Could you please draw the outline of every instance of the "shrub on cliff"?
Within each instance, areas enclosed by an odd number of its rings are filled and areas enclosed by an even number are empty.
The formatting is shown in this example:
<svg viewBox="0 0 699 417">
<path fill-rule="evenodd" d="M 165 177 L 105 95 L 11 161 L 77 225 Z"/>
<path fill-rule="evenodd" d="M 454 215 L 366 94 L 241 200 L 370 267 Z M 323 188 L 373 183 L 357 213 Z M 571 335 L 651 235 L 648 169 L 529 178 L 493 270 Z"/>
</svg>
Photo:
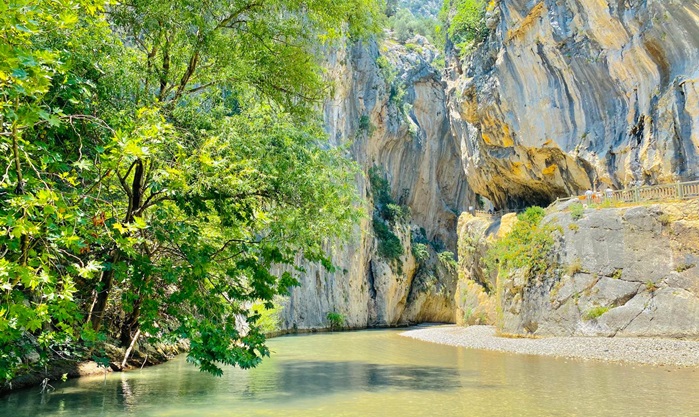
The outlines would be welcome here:
<svg viewBox="0 0 699 417">
<path fill-rule="evenodd" d="M 507 273 L 518 269 L 525 268 L 529 277 L 542 274 L 549 270 L 552 264 L 551 255 L 555 241 L 554 237 L 557 227 L 550 224 L 541 224 L 546 212 L 540 207 L 531 207 L 518 216 L 518 221 L 513 227 L 510 233 L 502 239 L 498 241 L 487 251 L 485 259 L 486 268 L 492 273 L 503 272 Z"/>
<path fill-rule="evenodd" d="M 488 5 L 485 0 L 445 0 L 444 6 L 440 14 L 440 19 L 447 28 L 447 33 L 448 37 L 461 52 L 468 51 L 473 44 L 485 39 L 488 33 L 488 29 L 485 22 L 486 12 Z"/>
<path fill-rule="evenodd" d="M 369 178 L 374 205 L 374 213 L 372 225 L 378 242 L 378 252 L 380 256 L 389 261 L 398 260 L 405 251 L 400 240 L 394 232 L 393 228 L 399 223 L 403 223 L 408 221 L 410 216 L 409 208 L 397 204 L 391 195 L 390 185 L 388 181 L 385 177 L 382 169 L 378 167 L 372 167 L 369 171 Z"/>
<path fill-rule="evenodd" d="M 421 243 L 413 242 L 412 247 L 412 253 L 415 258 L 418 262 L 423 262 L 427 260 L 430 256 L 427 244 Z"/>
<path fill-rule="evenodd" d="M 333 330 L 339 329 L 343 328 L 346 322 L 346 320 L 344 316 L 340 313 L 334 312 L 328 312 L 326 316 L 327 319 L 330 325 L 330 329 Z"/>
<path fill-rule="evenodd" d="M 378 252 L 380 256 L 388 260 L 397 260 L 404 253 L 404 249 L 400 240 L 383 220 L 375 216 L 373 219 L 373 226 L 376 237 L 378 241 Z"/>
</svg>

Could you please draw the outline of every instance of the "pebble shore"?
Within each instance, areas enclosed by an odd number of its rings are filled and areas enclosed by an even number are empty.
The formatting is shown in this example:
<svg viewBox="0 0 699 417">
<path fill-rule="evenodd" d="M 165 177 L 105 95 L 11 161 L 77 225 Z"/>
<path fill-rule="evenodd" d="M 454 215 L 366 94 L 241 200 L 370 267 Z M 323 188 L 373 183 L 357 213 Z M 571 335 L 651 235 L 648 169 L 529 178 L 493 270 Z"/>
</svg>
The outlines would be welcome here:
<svg viewBox="0 0 699 417">
<path fill-rule="evenodd" d="M 530 338 L 517 338 L 497 337 L 493 326 L 477 326 L 463 327 L 451 325 L 422 327 L 400 333 L 404 336 L 428 342 L 469 348 L 520 354 L 539 355 L 573 359 L 594 360 L 664 366 L 694 367 L 699 365 L 699 341 L 651 338 L 566 337 Z"/>
</svg>

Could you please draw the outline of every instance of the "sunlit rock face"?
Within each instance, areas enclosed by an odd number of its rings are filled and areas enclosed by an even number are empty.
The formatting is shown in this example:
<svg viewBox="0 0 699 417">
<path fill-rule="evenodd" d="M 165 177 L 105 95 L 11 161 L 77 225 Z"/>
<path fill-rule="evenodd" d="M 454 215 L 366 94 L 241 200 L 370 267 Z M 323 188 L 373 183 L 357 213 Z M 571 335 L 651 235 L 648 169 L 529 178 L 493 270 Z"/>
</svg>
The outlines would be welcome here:
<svg viewBox="0 0 699 417">
<path fill-rule="evenodd" d="M 500 0 L 488 20 L 493 29 L 487 41 L 462 63 L 453 57 L 449 70 L 449 105 L 454 133 L 461 139 L 463 160 L 470 185 L 475 192 L 493 200 L 497 206 L 540 204 L 596 186 L 619 188 L 638 181 L 648 184 L 698 178 L 699 105 L 699 2 L 685 0 Z"/>
<path fill-rule="evenodd" d="M 555 207 L 544 221 L 561 227 L 553 256 L 560 264 L 555 273 L 543 277 L 529 278 L 524 286 L 517 286 L 517 273 L 505 280 L 502 292 L 503 332 L 520 334 L 529 333 L 545 336 L 594 336 L 673 337 L 699 339 L 699 244 L 699 201 L 598 210 L 589 209 L 576 221 L 569 212 Z"/>
<path fill-rule="evenodd" d="M 466 181 L 459 143 L 452 134 L 446 106 L 445 87 L 440 73 L 429 64 L 436 54 L 424 39 L 414 39 L 419 49 L 412 51 L 389 41 L 382 43 L 367 42 L 329 52 L 327 58 L 328 78 L 334 82 L 334 95 L 324 106 L 325 122 L 333 146 L 344 147 L 361 166 L 365 175 L 357 177 L 357 187 L 361 195 L 371 200 L 372 190 L 366 175 L 373 167 L 388 181 L 393 200 L 410 209 L 410 220 L 394 227 L 395 234 L 401 241 L 404 253 L 398 261 L 388 262 L 377 253 L 378 242 L 372 229 L 372 205 L 364 207 L 367 215 L 348 242 L 329 247 L 338 270 L 332 273 L 317 265 L 306 265 L 306 272 L 300 275 L 300 284 L 283 303 L 281 327 L 285 329 L 307 329 L 328 327 L 327 312 L 341 313 L 348 327 L 387 326 L 427 321 L 454 322 L 456 271 L 440 264 L 435 249 L 430 249 L 430 258 L 419 263 L 412 254 L 412 235 L 418 232 L 442 250 L 456 251 L 457 216 L 475 201 Z"/>
<path fill-rule="evenodd" d="M 699 339 L 699 200 L 682 202 L 601 209 L 587 208 L 574 217 L 569 202 L 551 206 L 543 222 L 554 228 L 552 250 L 549 255 L 550 267 L 545 273 L 533 275 L 525 268 L 501 272 L 498 278 L 484 268 L 487 249 L 510 232 L 518 220 L 515 216 L 503 217 L 492 222 L 463 213 L 460 223 L 460 273 L 457 288 L 457 322 L 465 324 L 494 323 L 503 334 L 550 336 L 662 337 Z"/>
</svg>

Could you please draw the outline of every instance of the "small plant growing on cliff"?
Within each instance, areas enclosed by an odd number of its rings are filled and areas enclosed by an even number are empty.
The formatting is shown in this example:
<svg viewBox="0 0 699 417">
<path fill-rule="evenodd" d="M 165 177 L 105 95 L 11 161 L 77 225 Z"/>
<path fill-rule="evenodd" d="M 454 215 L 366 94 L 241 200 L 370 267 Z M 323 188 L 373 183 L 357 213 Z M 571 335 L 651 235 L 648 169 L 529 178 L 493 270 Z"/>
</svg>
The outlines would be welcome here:
<svg viewBox="0 0 699 417">
<path fill-rule="evenodd" d="M 397 72 L 390 61 L 385 57 L 385 56 L 381 55 L 376 59 L 376 63 L 384 80 L 389 84 L 392 84 L 396 77 Z"/>
<path fill-rule="evenodd" d="M 580 259 L 576 257 L 576 259 L 572 261 L 570 265 L 568 265 L 567 272 L 568 276 L 572 276 L 582 271 L 582 263 Z"/>
<path fill-rule="evenodd" d="M 648 280 L 645 284 L 646 290 L 651 293 L 653 293 L 660 288 L 658 286 L 655 282 L 651 281 L 653 280 Z"/>
<path fill-rule="evenodd" d="M 371 190 L 375 206 L 380 207 L 389 204 L 396 204 L 391 196 L 390 184 L 385 177 L 382 169 L 376 166 L 369 169 L 369 181 L 371 186 Z"/>
<path fill-rule="evenodd" d="M 429 255 L 428 246 L 422 243 L 416 243 L 414 242 L 412 246 L 412 253 L 415 258 L 417 262 L 421 263 L 429 259 Z"/>
<path fill-rule="evenodd" d="M 568 229 L 572 231 L 577 232 L 579 229 L 579 225 L 575 223 L 571 223 L 568 225 Z"/>
<path fill-rule="evenodd" d="M 571 205 L 570 210 L 571 215 L 572 219 L 576 221 L 582 218 L 584 214 L 584 208 L 582 204 L 578 203 Z"/>
<path fill-rule="evenodd" d="M 449 251 L 443 251 L 438 254 L 438 258 L 440 262 L 443 266 L 449 270 L 456 270 L 457 266 L 458 266 L 455 257 L 454 253 Z"/>
<path fill-rule="evenodd" d="M 344 327 L 346 321 L 345 317 L 341 314 L 336 312 L 328 312 L 326 316 L 327 319 L 330 325 L 331 330 L 335 330 L 340 329 Z"/>
<path fill-rule="evenodd" d="M 658 221 L 664 226 L 667 226 L 671 224 L 671 218 L 669 214 L 665 213 L 663 214 L 662 214 L 658 217 Z"/>
<path fill-rule="evenodd" d="M 358 127 L 358 131 L 361 133 L 365 133 L 370 136 L 373 133 L 375 128 L 372 124 L 370 119 L 368 115 L 363 115 L 359 118 Z"/>
<path fill-rule="evenodd" d="M 680 273 L 695 267 L 696 265 L 693 263 L 681 263 L 677 265 L 675 269 L 676 272 Z"/>
<path fill-rule="evenodd" d="M 583 315 L 583 319 L 587 321 L 594 320 L 598 318 L 610 310 L 610 307 L 602 306 L 598 306 L 589 310 Z"/>
<path fill-rule="evenodd" d="M 410 211 L 408 207 L 397 205 L 399 204 L 387 204 L 382 208 L 381 213 L 383 218 L 391 222 L 397 222 L 402 223 L 406 222 L 410 220 Z"/>
</svg>

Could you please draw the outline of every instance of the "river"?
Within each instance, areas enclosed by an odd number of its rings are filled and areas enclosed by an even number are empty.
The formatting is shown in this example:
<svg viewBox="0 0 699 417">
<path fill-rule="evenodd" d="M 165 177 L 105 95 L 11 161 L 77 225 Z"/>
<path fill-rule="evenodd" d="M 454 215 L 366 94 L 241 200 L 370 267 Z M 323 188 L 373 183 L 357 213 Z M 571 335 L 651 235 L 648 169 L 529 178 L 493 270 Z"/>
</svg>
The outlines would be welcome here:
<svg viewBox="0 0 699 417">
<path fill-rule="evenodd" d="M 282 337 L 269 340 L 272 353 L 258 368 L 245 371 L 228 367 L 221 379 L 200 372 L 181 357 L 162 365 L 131 372 L 84 378 L 54 384 L 56 391 L 41 395 L 38 389 L 23 390 L 0 398 L 0 416 L 16 417 L 31 416 L 308 416 L 620 416 L 699 416 L 699 370 L 600 363 L 481 351 L 431 344 L 399 336 L 400 330 L 373 330 Z"/>
</svg>

